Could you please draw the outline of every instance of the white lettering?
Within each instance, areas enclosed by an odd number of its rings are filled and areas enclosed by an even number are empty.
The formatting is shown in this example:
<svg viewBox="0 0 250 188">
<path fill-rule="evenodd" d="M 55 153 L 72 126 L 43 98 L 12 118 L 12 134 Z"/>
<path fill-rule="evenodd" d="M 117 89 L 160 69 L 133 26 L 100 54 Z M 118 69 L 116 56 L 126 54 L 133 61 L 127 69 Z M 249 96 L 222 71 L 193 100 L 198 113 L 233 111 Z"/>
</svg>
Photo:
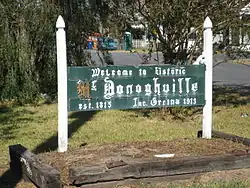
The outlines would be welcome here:
<svg viewBox="0 0 250 188">
<path fill-rule="evenodd" d="M 154 72 L 156 75 L 161 76 L 178 76 L 185 75 L 186 73 L 185 67 L 175 68 L 171 68 L 163 69 L 160 67 L 155 67 Z"/>
<path fill-rule="evenodd" d="M 152 106 L 156 106 L 157 105 L 157 101 L 156 97 L 153 97 L 151 101 L 150 102 L 151 107 Z"/>
<path fill-rule="evenodd" d="M 160 78 L 152 78 L 152 80 L 148 83 L 144 85 L 136 84 L 138 85 L 128 84 L 123 84 L 115 85 L 115 82 L 109 79 L 111 78 L 107 77 L 104 80 L 104 97 L 105 99 L 109 99 L 116 95 L 122 95 L 126 94 L 127 95 L 132 95 L 134 92 L 137 95 L 143 92 L 146 96 L 151 96 L 153 93 L 155 97 L 156 96 L 172 94 L 178 93 L 181 94 L 187 94 L 191 92 L 189 91 L 196 92 L 198 91 L 198 82 L 193 83 L 191 80 L 191 77 L 185 78 L 173 78 L 169 80 L 168 79 L 168 84 L 161 84 L 160 82 Z M 97 81 L 99 80 L 93 80 L 91 83 L 91 90 L 97 91 Z M 159 103 L 162 105 L 163 101 Z M 171 106 L 171 99 L 170 101 L 169 100 Z"/>
<path fill-rule="evenodd" d="M 186 86 L 186 93 L 189 93 L 189 82 L 191 78 L 185 78 Z"/>
<path fill-rule="evenodd" d="M 180 100 L 178 99 L 176 99 L 175 104 L 178 105 L 180 104 Z"/>
<path fill-rule="evenodd" d="M 158 69 L 160 68 L 156 67 L 155 68 L 155 74 L 159 76 L 160 75 Z"/>
<path fill-rule="evenodd" d="M 174 69 L 171 70 L 171 75 L 174 75 L 175 73 Z"/>
<path fill-rule="evenodd" d="M 139 85 L 136 85 L 136 91 L 137 93 L 141 93 L 141 85 L 137 84 Z"/>
<path fill-rule="evenodd" d="M 128 76 L 128 71 L 127 70 L 123 70 L 122 73 L 123 76 Z"/>
<path fill-rule="evenodd" d="M 93 80 L 91 83 L 91 90 L 93 91 L 97 91 L 97 87 L 96 86 L 97 80 Z"/>
<path fill-rule="evenodd" d="M 185 78 L 180 78 L 178 79 L 179 87 L 179 92 L 181 95 L 182 91 L 182 80 Z"/>
<path fill-rule="evenodd" d="M 134 101 L 133 108 L 136 107 L 142 107 L 147 106 L 147 105 L 146 101 L 141 100 L 138 98 L 134 98 L 133 101 Z"/>
<path fill-rule="evenodd" d="M 175 83 L 175 79 L 173 79 L 172 92 L 175 93 L 176 87 L 175 89 L 176 84 Z"/>
<path fill-rule="evenodd" d="M 151 89 L 151 85 L 148 83 L 149 84 L 145 85 L 145 90 L 146 94 L 144 95 L 149 96 L 150 96 L 152 92 Z"/>
<path fill-rule="evenodd" d="M 128 76 L 132 76 L 132 70 L 117 70 L 111 69 L 113 70 L 106 69 L 94 68 L 90 70 L 92 71 L 92 77 L 108 77 L 113 76 L 111 77 L 118 76 L 122 76 L 126 77 Z"/>
<path fill-rule="evenodd" d="M 116 91 L 118 95 L 124 94 L 123 93 L 123 86 L 122 85 L 118 85 L 116 89 L 118 90 Z"/>
<path fill-rule="evenodd" d="M 157 83 L 157 80 L 160 78 L 153 78 L 154 84 L 154 93 L 157 93 L 155 94 L 160 95 L 160 85 L 161 84 Z"/>
<path fill-rule="evenodd" d="M 104 76 L 105 75 L 105 71 L 103 70 L 101 70 L 101 76 Z"/>
<path fill-rule="evenodd" d="M 126 94 L 132 94 L 133 92 L 133 88 L 132 90 L 133 84 L 129 85 L 127 85 L 126 88 Z"/>
<path fill-rule="evenodd" d="M 111 97 L 115 94 L 114 87 L 114 82 L 110 80 L 107 80 L 110 78 L 106 77 L 104 80 L 105 84 L 104 85 L 104 98 L 107 99 L 111 99 Z"/>
<path fill-rule="evenodd" d="M 184 75 L 186 74 L 186 69 L 183 67 L 181 67 L 181 74 Z"/>
<path fill-rule="evenodd" d="M 92 77 L 98 77 L 100 73 L 100 68 L 94 68 L 96 69 L 91 69 L 92 71 Z"/>
<path fill-rule="evenodd" d="M 175 104 L 175 100 L 173 99 L 171 99 L 170 102 L 171 105 L 174 105 Z"/>
<path fill-rule="evenodd" d="M 166 94 L 170 91 L 169 86 L 169 84 L 163 84 L 163 92 L 167 93 Z"/>
<path fill-rule="evenodd" d="M 168 68 L 167 71 L 167 75 L 170 75 L 170 68 Z"/>
<path fill-rule="evenodd" d="M 121 70 L 117 70 L 117 75 L 120 76 L 121 76 Z"/>
<path fill-rule="evenodd" d="M 109 77 L 110 75 L 109 71 L 110 70 L 106 69 L 106 76 Z"/>
<path fill-rule="evenodd" d="M 197 82 L 192 84 L 192 89 L 190 89 L 194 92 L 196 92 L 198 89 L 198 83 Z"/>
</svg>

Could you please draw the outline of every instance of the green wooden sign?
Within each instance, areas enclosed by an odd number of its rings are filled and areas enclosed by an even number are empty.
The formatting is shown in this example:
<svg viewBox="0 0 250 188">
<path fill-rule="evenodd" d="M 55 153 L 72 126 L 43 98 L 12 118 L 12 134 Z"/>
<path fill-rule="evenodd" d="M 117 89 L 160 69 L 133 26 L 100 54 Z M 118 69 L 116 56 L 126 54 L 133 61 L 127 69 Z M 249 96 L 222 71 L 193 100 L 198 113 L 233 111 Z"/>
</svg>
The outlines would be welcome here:
<svg viewBox="0 0 250 188">
<path fill-rule="evenodd" d="M 162 107 L 185 106 L 201 106 L 205 104 L 204 98 L 205 82 L 205 65 L 190 65 L 184 66 L 162 65 L 152 65 L 150 66 L 116 66 L 94 67 L 68 67 L 68 111 L 89 111 L 96 110 L 119 109 L 157 108 Z"/>
</svg>

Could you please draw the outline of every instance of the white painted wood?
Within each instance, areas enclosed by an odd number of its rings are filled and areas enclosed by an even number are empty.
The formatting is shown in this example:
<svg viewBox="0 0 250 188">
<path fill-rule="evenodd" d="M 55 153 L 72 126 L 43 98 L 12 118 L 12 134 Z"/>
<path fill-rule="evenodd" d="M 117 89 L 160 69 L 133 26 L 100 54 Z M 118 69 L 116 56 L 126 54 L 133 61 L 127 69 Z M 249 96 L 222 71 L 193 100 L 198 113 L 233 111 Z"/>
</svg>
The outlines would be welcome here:
<svg viewBox="0 0 250 188">
<path fill-rule="evenodd" d="M 203 54 L 205 58 L 206 71 L 205 72 L 205 100 L 206 104 L 203 108 L 203 120 L 202 131 L 203 129 L 202 137 L 205 138 L 210 139 L 212 135 L 212 87 L 213 67 L 213 38 L 212 27 L 212 23 L 209 17 L 207 17 L 204 22 L 203 43 Z"/>
<path fill-rule="evenodd" d="M 199 56 L 193 64 L 194 65 L 205 64 L 205 58 L 203 54 Z"/>
<path fill-rule="evenodd" d="M 66 46 L 66 36 L 64 28 L 65 28 L 65 24 L 63 18 L 59 16 L 56 23 L 56 28 L 58 29 L 56 33 L 57 58 L 57 63 L 58 85 L 58 152 L 63 152 L 67 151 L 68 141 L 68 121 L 67 100 L 67 67 Z"/>
<path fill-rule="evenodd" d="M 175 154 L 157 154 L 153 156 L 156 156 L 154 157 L 161 158 L 171 158 L 175 156 Z"/>
</svg>

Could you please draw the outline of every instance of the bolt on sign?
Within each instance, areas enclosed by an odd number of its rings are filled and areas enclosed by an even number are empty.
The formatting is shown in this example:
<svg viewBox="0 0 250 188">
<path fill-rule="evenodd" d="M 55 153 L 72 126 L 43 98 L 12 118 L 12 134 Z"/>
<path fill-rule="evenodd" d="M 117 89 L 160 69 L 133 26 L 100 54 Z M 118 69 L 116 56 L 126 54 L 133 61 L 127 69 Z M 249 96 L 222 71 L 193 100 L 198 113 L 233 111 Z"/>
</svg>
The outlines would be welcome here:
<svg viewBox="0 0 250 188">
<path fill-rule="evenodd" d="M 96 110 L 119 109 L 155 108 L 181 106 L 203 106 L 205 103 L 205 65 L 193 65 L 177 66 L 169 65 L 137 66 L 116 66 L 94 67 L 68 67 L 68 111 L 91 111 Z"/>
</svg>

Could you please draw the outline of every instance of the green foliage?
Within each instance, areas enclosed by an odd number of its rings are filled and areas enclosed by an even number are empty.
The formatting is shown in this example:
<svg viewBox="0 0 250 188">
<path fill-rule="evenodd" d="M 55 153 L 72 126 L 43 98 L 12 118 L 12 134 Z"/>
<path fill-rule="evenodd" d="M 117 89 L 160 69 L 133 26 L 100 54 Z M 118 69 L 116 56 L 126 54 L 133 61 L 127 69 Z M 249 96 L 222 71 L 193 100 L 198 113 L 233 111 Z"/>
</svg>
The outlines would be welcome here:
<svg viewBox="0 0 250 188">
<path fill-rule="evenodd" d="M 97 29 L 95 17 L 91 14 L 91 10 L 84 1 L 68 1 L 62 0 L 58 2 L 47 0 L 36 1 L 31 0 L 15 2 L 17 1 L 2 1 L 0 4 L 0 14 L 1 18 L 0 31 L 0 100 L 14 100 L 20 104 L 34 102 L 39 98 L 41 92 L 56 98 L 57 90 L 56 38 L 55 34 L 56 32 L 55 23 L 60 12 L 64 18 L 66 25 L 68 56 L 68 61 L 70 65 L 83 65 L 90 61 L 90 56 L 84 52 L 85 42 L 88 34 Z"/>
<path fill-rule="evenodd" d="M 109 19 L 112 20 L 110 27 L 119 24 L 122 29 L 124 29 L 126 25 L 141 24 L 146 26 L 146 31 L 149 37 L 147 38 L 157 38 L 161 45 L 160 51 L 163 53 L 165 63 L 175 64 L 178 62 L 185 60 L 193 61 L 202 53 L 203 25 L 204 20 L 208 15 L 212 21 L 214 34 L 224 34 L 222 42 L 224 46 L 229 46 L 229 35 L 234 33 L 233 30 L 237 30 L 235 36 L 239 35 L 239 29 L 245 24 L 243 28 L 245 33 L 247 32 L 246 28 L 250 28 L 246 24 L 248 16 L 243 16 L 240 20 L 240 10 L 250 1 L 244 0 L 239 1 L 229 0 L 218 1 L 214 0 L 210 1 L 191 0 L 181 0 L 183 1 L 175 0 L 131 0 L 104 0 L 110 2 L 110 14 Z"/>
<path fill-rule="evenodd" d="M 0 91 L 0 100 L 13 99 L 21 103 L 31 102 L 38 97 L 39 93 L 42 92 L 50 91 L 50 93 L 57 92 L 53 88 L 49 86 L 50 82 L 55 84 L 55 53 L 53 49 L 55 45 L 54 42 L 54 28 L 55 16 L 58 11 L 56 7 L 52 4 L 50 4 L 46 1 L 41 1 L 39 4 L 35 1 L 31 1 L 20 2 L 19 4 L 15 2 L 3 2 L 1 5 L 1 15 L 2 19 L 1 32 L 0 59 L 1 72 Z"/>
<path fill-rule="evenodd" d="M 86 2 L 87 1 L 71 1 L 67 3 L 65 3 L 62 7 L 61 5 L 62 14 L 64 18 L 66 24 L 67 38 L 67 46 L 68 54 L 67 52 L 68 60 L 68 65 L 80 66 L 84 65 L 88 65 L 93 63 L 89 54 L 84 49 L 86 48 L 87 44 L 87 40 L 88 36 L 94 32 L 98 31 L 98 21 L 96 17 L 95 18 L 94 13 L 91 8 Z"/>
</svg>

